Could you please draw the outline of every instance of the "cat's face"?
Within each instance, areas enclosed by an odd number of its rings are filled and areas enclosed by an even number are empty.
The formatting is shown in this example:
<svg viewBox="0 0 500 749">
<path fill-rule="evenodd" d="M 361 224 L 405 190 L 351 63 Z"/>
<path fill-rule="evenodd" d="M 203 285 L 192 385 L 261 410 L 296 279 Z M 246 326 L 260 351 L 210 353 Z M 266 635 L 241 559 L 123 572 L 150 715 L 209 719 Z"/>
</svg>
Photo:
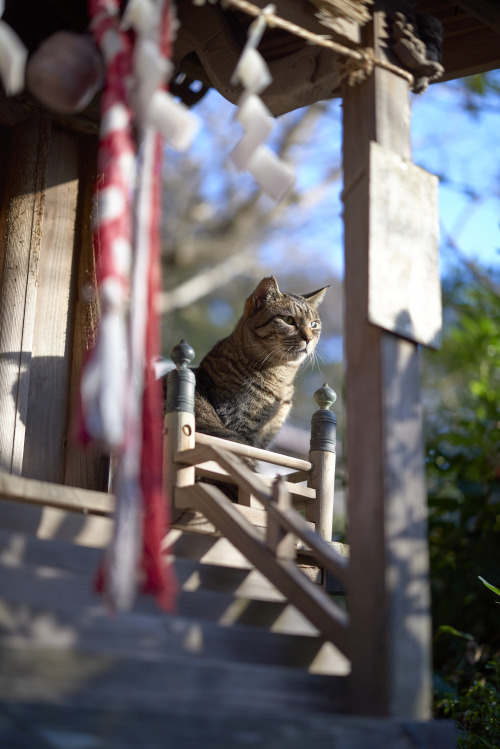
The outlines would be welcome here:
<svg viewBox="0 0 500 749">
<path fill-rule="evenodd" d="M 262 280 L 250 297 L 246 300 L 243 321 L 246 344 L 251 347 L 259 366 L 277 366 L 284 364 L 298 365 L 313 352 L 319 340 L 321 329 L 321 321 L 317 309 L 328 287 L 312 293 L 301 296 L 280 292 L 276 279 L 272 277 Z"/>
</svg>

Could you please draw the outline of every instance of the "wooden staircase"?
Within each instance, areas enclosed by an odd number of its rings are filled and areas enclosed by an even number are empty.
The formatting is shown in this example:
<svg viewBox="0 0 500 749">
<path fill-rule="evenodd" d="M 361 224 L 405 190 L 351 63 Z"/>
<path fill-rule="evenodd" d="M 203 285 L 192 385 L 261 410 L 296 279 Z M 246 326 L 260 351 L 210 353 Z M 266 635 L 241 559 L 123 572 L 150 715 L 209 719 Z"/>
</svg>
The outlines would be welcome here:
<svg viewBox="0 0 500 749">
<path fill-rule="evenodd" d="M 320 520 L 329 517 L 333 500 L 332 468 L 335 457 L 331 428 L 333 414 L 323 405 L 315 419 L 330 424 L 330 442 L 316 432 L 308 462 L 267 453 L 264 457 L 273 463 L 285 462 L 294 472 L 273 482 L 250 471 L 235 454 L 257 457 L 262 451 L 196 434 L 191 410 L 170 410 L 166 417 L 166 481 L 173 505 L 173 524 L 165 542 L 165 556 L 174 566 L 179 588 L 175 613 L 162 613 L 151 597 L 139 596 L 132 612 L 111 615 L 103 598 L 93 591 L 95 575 L 111 532 L 114 498 L 110 495 L 0 474 L 0 600 L 0 746 L 10 749 L 75 747 L 131 749 L 137 747 L 304 747 L 434 747 L 442 749 L 453 746 L 451 725 L 402 719 L 354 717 L 349 689 L 351 636 L 344 592 L 349 585 L 347 550 L 325 537 Z M 208 479 L 238 485 L 240 503 L 234 503 Z M 183 359 L 173 373 L 181 394 L 190 374 Z M 41 506 L 59 514 L 50 524 L 39 520 Z M 305 518 L 294 509 L 293 503 L 304 510 Z M 309 487 L 296 484 L 307 477 Z M 326 487 L 329 501 L 321 493 Z"/>
<path fill-rule="evenodd" d="M 102 597 L 93 593 L 93 580 L 103 553 L 98 539 L 108 536 L 110 518 L 97 515 L 93 517 L 96 547 L 40 537 L 7 528 L 0 530 L 0 746 L 6 749 L 90 747 L 218 747 L 299 747 L 306 743 L 319 747 L 451 747 L 448 725 L 360 718 L 345 715 L 345 679 L 350 667 L 347 660 L 301 613 L 219 533 L 179 521 L 168 535 L 169 555 L 179 582 L 178 612 L 164 615 L 149 596 L 140 596 L 132 612 L 111 616 Z M 39 483 L 3 476 L 2 497 L 13 496 L 16 483 L 23 483 L 24 498 L 36 505 L 36 496 L 25 491 Z M 54 496 L 65 492 L 65 487 L 50 486 Z"/>
</svg>

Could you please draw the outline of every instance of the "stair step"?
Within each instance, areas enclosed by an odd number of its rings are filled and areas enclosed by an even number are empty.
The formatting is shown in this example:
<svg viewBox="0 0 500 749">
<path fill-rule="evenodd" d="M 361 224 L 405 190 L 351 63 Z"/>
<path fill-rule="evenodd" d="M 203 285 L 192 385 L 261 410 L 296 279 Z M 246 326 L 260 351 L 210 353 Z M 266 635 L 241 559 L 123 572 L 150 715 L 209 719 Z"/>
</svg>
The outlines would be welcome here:
<svg viewBox="0 0 500 749">
<path fill-rule="evenodd" d="M 176 616 L 168 616 L 159 610 L 153 596 L 139 596 L 133 613 L 109 617 L 104 599 L 93 591 L 94 569 L 89 575 L 47 566 L 26 564 L 27 559 L 46 557 L 55 543 L 31 539 L 21 553 L 21 535 L 10 538 L 10 547 L 0 546 L 0 619 L 4 642 L 16 642 L 17 629 L 25 633 L 18 641 L 51 643 L 71 637 L 76 641 L 99 639 L 99 626 L 107 635 L 100 639 L 112 650 L 116 642 L 127 643 L 132 650 L 139 646 L 140 636 L 147 645 L 151 637 L 165 649 L 174 646 L 189 652 L 194 649 L 245 662 L 254 660 L 303 666 L 317 672 L 345 674 L 350 670 L 348 662 L 331 643 L 324 643 L 316 637 L 317 631 L 296 609 L 282 600 L 255 600 L 238 594 L 202 589 L 181 590 L 178 596 Z M 96 554 L 92 551 L 84 556 L 80 552 L 73 557 L 79 570 Z M 8 566 L 17 561 L 23 561 L 22 566 Z M 62 544 L 55 546 L 58 553 L 62 551 Z"/>
<path fill-rule="evenodd" d="M 194 749 L 198 747 L 205 749 L 303 749 L 308 746 L 317 749 L 395 749 L 455 749 L 453 721 L 422 722 L 382 718 L 362 718 L 344 715 L 282 713 L 262 714 L 251 705 L 240 711 L 231 706 L 220 705 L 210 710 L 200 701 L 193 710 L 180 710 L 169 704 L 160 712 L 150 708 L 129 710 L 103 705 L 94 708 L 78 705 L 28 705 L 0 702 L 0 745 L 9 749 L 78 749 Z"/>
<path fill-rule="evenodd" d="M 1 648 L 2 678 L 0 682 L 0 700 L 9 702 L 42 703 L 48 705 L 76 705 L 83 707 L 114 709 L 163 711 L 168 710 L 189 710 L 194 716 L 200 706 L 206 711 L 224 709 L 256 710 L 269 714 L 282 710 L 319 712 L 342 711 L 344 706 L 344 677 L 312 674 L 298 668 L 220 661 L 181 654 L 138 658 L 133 652 L 125 655 L 87 651 L 71 643 L 67 649 L 20 646 Z"/>
<path fill-rule="evenodd" d="M 113 522 L 112 517 L 86 514 L 64 510 L 56 508 L 25 504 L 19 501 L 9 501 L 0 497 L 0 525 L 3 529 L 15 532 L 19 532 L 41 538 L 59 540 L 89 547 L 102 548 L 107 546 L 112 536 Z"/>
<path fill-rule="evenodd" d="M 139 658 L 161 660 L 183 654 L 201 659 L 222 660 L 244 663 L 254 663 L 306 669 L 311 673 L 346 675 L 349 671 L 349 663 L 333 645 L 314 637 L 286 634 L 244 625 L 225 627 L 212 622 L 199 621 L 176 615 L 135 612 L 110 616 L 103 605 L 56 611 L 39 606 L 2 600 L 0 604 L 0 647 L 6 649 L 17 647 L 64 648 L 72 646 L 96 653 L 125 656 L 130 653 Z"/>
<path fill-rule="evenodd" d="M 0 564 L 12 567 L 55 567 L 70 573 L 84 575 L 91 580 L 103 559 L 104 550 L 77 545 L 62 541 L 42 539 L 0 529 Z M 284 601 L 284 597 L 258 570 L 247 568 L 236 568 L 200 562 L 194 559 L 168 556 L 169 562 L 173 564 L 178 582 L 183 589 L 192 591 L 202 588 L 208 590 L 231 593 L 241 597 L 272 601 Z"/>
<path fill-rule="evenodd" d="M 196 591 L 180 590 L 177 599 L 177 611 L 180 616 L 215 622 L 227 626 L 239 623 L 259 627 L 269 627 L 275 631 L 315 636 L 318 632 L 303 615 L 285 601 L 263 601 L 237 597 L 230 593 L 200 589 Z M 6 601 L 44 607 L 57 613 L 62 613 L 84 607 L 104 606 L 103 598 L 93 591 L 93 577 L 75 576 L 50 567 L 37 567 L 30 569 L 24 566 L 21 568 L 3 567 L 1 571 L 0 596 Z M 153 596 L 138 595 L 134 610 L 146 613 L 155 613 L 159 610 Z"/>
</svg>

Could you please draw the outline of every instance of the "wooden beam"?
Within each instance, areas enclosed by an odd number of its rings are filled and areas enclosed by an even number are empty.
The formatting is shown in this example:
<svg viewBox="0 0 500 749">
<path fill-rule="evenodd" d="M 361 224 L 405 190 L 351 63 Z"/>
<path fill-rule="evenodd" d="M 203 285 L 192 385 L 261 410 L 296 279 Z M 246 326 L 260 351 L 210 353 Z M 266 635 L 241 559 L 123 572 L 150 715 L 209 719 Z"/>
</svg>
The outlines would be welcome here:
<svg viewBox="0 0 500 749">
<path fill-rule="evenodd" d="M 0 471 L 0 499 L 14 500 L 25 503 L 46 507 L 52 507 L 87 514 L 108 515 L 113 513 L 115 505 L 115 496 L 106 493 L 75 488 L 8 474 Z"/>
<path fill-rule="evenodd" d="M 453 0 L 453 4 L 458 6 L 464 10 L 470 15 L 476 18 L 500 34 L 500 6 L 497 0 L 473 0 L 473 3 L 469 0 Z"/>
<path fill-rule="evenodd" d="M 450 2 L 427 0 L 420 0 L 416 8 L 417 13 L 430 14 L 439 19 L 443 25 L 442 63 L 445 69 L 443 76 L 437 82 L 446 81 L 493 70 L 500 67 L 500 16 L 498 3 Z"/>
<path fill-rule="evenodd" d="M 430 665 L 431 638 L 429 602 L 425 484 L 422 421 L 419 387 L 419 359 L 417 346 L 368 323 L 368 283 L 370 219 L 369 151 L 372 140 L 403 157 L 410 159 L 410 107 L 407 81 L 376 66 L 372 76 L 360 85 L 344 87 L 343 111 L 344 117 L 345 317 L 347 457 L 349 480 L 349 608 L 351 620 L 352 673 L 350 679 L 350 710 L 360 713 L 428 719 L 431 702 Z M 376 56 L 383 57 L 387 44 L 384 12 L 375 11 L 372 41 Z M 381 288 L 379 294 L 389 294 L 391 289 Z"/>
<path fill-rule="evenodd" d="M 443 56 L 442 63 L 445 67 L 445 71 L 439 82 L 446 81 L 495 70 L 500 67 L 500 38 L 497 32 L 489 28 L 477 24 L 477 27 L 469 29 L 465 32 L 450 39 L 445 36 L 443 47 Z"/>
</svg>

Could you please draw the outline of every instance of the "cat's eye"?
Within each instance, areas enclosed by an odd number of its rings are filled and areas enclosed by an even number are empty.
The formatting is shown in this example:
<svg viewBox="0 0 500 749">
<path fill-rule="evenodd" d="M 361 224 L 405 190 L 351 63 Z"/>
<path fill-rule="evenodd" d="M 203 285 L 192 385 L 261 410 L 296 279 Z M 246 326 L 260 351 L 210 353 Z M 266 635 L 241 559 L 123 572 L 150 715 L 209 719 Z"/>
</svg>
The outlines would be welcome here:
<svg viewBox="0 0 500 749">
<path fill-rule="evenodd" d="M 284 321 L 286 324 L 295 326 L 295 319 L 291 316 L 283 315 L 285 316 L 280 316 L 280 319 Z"/>
<path fill-rule="evenodd" d="M 316 321 L 312 321 L 310 324 L 310 328 L 313 329 L 319 328 L 318 327 L 318 322 Z"/>
</svg>

